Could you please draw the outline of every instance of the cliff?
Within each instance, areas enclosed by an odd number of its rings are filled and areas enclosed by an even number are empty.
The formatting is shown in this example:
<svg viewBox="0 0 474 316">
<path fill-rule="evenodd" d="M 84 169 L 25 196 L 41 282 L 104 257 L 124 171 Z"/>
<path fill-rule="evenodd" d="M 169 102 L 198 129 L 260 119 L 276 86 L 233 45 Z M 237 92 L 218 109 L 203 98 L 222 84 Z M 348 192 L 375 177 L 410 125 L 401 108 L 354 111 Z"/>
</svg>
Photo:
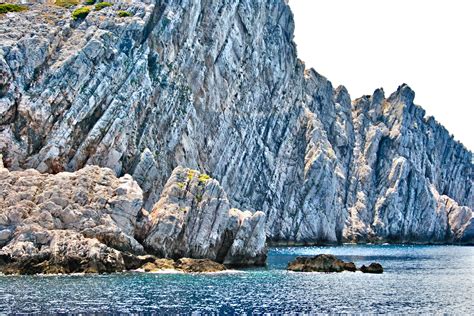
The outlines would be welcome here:
<svg viewBox="0 0 474 316">
<path fill-rule="evenodd" d="M 290 244 L 381 241 L 437 243 L 472 243 L 474 239 L 472 153 L 455 141 L 444 128 L 414 103 L 414 92 L 404 84 L 387 99 L 382 90 L 353 101 L 344 87 L 334 88 L 328 80 L 298 60 L 293 38 L 294 22 L 290 7 L 284 0 L 196 1 L 118 1 L 110 7 L 89 13 L 85 19 L 72 20 L 71 10 L 53 5 L 33 4 L 25 11 L 0 16 L 0 151 L 9 170 L 34 169 L 44 173 L 75 172 L 90 164 L 110 168 L 118 176 L 130 173 L 143 192 L 143 208 L 153 213 L 159 212 L 154 206 L 163 202 L 160 196 L 170 188 L 166 184 L 176 166 L 181 166 L 205 172 L 221 183 L 231 206 L 266 213 L 265 228 L 268 242 Z M 178 242 L 171 247 L 177 251 L 191 251 Z M 118 17 L 118 10 L 130 12 L 132 17 Z"/>
</svg>

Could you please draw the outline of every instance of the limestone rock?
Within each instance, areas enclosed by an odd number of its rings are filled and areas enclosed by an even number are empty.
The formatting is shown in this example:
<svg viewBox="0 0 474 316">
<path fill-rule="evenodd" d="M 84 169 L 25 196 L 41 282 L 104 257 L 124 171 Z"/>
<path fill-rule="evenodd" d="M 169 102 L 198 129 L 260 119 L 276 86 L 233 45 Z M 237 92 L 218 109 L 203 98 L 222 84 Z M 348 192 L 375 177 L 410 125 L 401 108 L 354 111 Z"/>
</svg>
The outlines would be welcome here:
<svg viewBox="0 0 474 316">
<path fill-rule="evenodd" d="M 177 167 L 174 171 L 164 188 L 161 198 L 155 205 L 151 213 L 152 228 L 144 242 L 147 249 L 160 257 L 172 258 L 176 259 L 184 257 L 199 258 L 205 258 L 230 265 L 264 265 L 266 257 L 265 236 L 265 215 L 261 212 L 252 213 L 230 208 L 229 202 L 225 193 L 217 181 L 192 169 Z"/>
<path fill-rule="evenodd" d="M 414 103 L 414 92 L 404 84 L 387 99 L 381 89 L 352 102 L 345 87 L 334 88 L 330 81 L 298 60 L 293 40 L 294 22 L 287 0 L 195 1 L 112 0 L 113 6 L 99 11 L 93 11 L 82 21 L 72 21 L 70 9 L 36 3 L 23 12 L 3 15 L 0 22 L 0 148 L 5 166 L 12 170 L 33 168 L 41 172 L 77 171 L 90 164 L 111 168 L 117 176 L 131 173 L 143 189 L 144 207 L 148 213 L 163 196 L 168 179 L 177 165 L 200 170 L 213 175 L 227 193 L 227 203 L 240 209 L 264 211 L 268 241 L 272 243 L 301 244 L 374 241 L 379 242 L 473 243 L 474 172 L 472 153 L 455 140 L 444 128 Z M 204 249 L 185 249 L 199 255 L 206 252 L 224 261 L 227 254 L 216 254 L 218 245 L 204 245 Z M 229 254 L 228 262 L 238 257 L 239 242 Z M 144 214 L 139 221 L 143 232 L 150 228 Z M 127 10 L 133 17 L 119 18 L 116 10 Z M 244 226 L 260 225 L 260 215 Z M 448 208 L 439 195 L 453 200 Z M 229 242 L 212 235 L 213 243 Z M 221 232 L 224 226 L 223 224 L 211 231 Z"/>
<path fill-rule="evenodd" d="M 10 262 L 7 272 L 32 273 L 112 272 L 125 270 L 125 265 L 121 252 L 140 254 L 144 253 L 143 246 L 134 238 L 137 215 L 142 205 L 142 191 L 129 175 L 117 179 L 111 170 L 91 165 L 74 173 L 42 174 L 35 170 L 17 171 L 10 171 L 4 168 L 0 170 L 0 253 Z"/>
</svg>

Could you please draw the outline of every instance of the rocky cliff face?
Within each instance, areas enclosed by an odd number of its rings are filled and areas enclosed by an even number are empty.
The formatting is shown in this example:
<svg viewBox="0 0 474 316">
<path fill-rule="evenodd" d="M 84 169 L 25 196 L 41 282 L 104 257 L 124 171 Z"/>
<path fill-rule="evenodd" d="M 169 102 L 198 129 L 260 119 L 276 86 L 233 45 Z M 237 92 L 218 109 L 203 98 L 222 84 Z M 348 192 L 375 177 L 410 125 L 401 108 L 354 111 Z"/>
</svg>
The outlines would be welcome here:
<svg viewBox="0 0 474 316">
<path fill-rule="evenodd" d="M 293 39 L 294 21 L 289 7 L 285 0 L 197 1 L 133 1 L 112 1 L 114 5 L 99 11 L 93 11 L 83 20 L 72 21 L 70 9 L 37 4 L 26 11 L 0 17 L 0 148 L 6 166 L 12 170 L 31 168 L 44 172 L 76 171 L 87 165 L 109 167 L 119 176 L 130 173 L 143 190 L 144 208 L 155 213 L 158 221 L 165 208 L 152 209 L 156 202 L 166 205 L 175 203 L 161 198 L 161 193 L 169 191 L 168 179 L 177 166 L 193 168 L 209 174 L 220 182 L 230 203 L 242 209 L 261 210 L 266 214 L 266 232 L 269 241 L 281 243 L 307 243 L 353 241 L 473 242 L 473 175 L 472 154 L 456 141 L 432 118 L 426 118 L 423 110 L 413 104 L 414 92 L 404 85 L 387 99 L 381 90 L 353 102 L 344 87 L 333 88 L 330 82 L 298 60 Z M 117 17 L 117 10 L 126 10 L 134 15 L 127 18 Z M 180 225 L 188 220 L 182 217 L 171 225 Z M 186 252 L 179 243 L 171 247 Z"/>
</svg>

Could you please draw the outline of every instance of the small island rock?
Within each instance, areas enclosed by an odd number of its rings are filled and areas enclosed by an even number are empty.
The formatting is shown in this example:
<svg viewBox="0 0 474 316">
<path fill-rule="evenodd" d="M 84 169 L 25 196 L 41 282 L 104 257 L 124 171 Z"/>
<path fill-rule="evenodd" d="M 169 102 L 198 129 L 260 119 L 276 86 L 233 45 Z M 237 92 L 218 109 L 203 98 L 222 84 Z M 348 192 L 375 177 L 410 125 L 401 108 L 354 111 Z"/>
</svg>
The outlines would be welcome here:
<svg viewBox="0 0 474 316">
<path fill-rule="evenodd" d="M 356 267 L 354 263 L 350 262 L 345 262 L 341 260 L 333 255 L 327 254 L 322 254 L 312 257 L 298 257 L 293 261 L 288 264 L 288 270 L 298 272 L 336 272 L 349 271 L 353 272 L 356 271 Z"/>
<path fill-rule="evenodd" d="M 372 273 L 379 274 L 383 273 L 383 268 L 381 264 L 377 263 L 373 262 L 375 263 L 371 263 L 368 267 L 364 265 L 360 268 L 360 271 L 364 273 Z"/>
</svg>

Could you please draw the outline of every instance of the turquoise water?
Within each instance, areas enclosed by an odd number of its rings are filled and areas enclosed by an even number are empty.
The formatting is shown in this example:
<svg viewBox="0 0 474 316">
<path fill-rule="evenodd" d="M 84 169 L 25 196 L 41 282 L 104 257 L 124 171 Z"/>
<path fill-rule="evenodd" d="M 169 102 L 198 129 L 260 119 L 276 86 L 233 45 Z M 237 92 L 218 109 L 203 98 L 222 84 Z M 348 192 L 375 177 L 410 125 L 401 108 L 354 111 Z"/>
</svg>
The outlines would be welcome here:
<svg viewBox="0 0 474 316">
<path fill-rule="evenodd" d="M 0 276 L 0 311 L 5 313 L 34 312 L 145 312 L 171 313 L 196 311 L 206 313 L 320 312 L 325 313 L 397 313 L 441 313 L 474 314 L 474 247 L 386 245 L 348 245 L 333 247 L 272 248 L 269 252 L 268 267 L 224 274 L 202 275 L 127 273 L 123 274 L 83 276 Z M 314 255 L 321 253 L 332 253 L 344 260 L 354 261 L 357 266 L 375 261 L 384 265 L 385 273 L 380 275 L 344 272 L 337 274 L 286 272 L 285 268 L 288 262 L 298 255 Z"/>
</svg>

